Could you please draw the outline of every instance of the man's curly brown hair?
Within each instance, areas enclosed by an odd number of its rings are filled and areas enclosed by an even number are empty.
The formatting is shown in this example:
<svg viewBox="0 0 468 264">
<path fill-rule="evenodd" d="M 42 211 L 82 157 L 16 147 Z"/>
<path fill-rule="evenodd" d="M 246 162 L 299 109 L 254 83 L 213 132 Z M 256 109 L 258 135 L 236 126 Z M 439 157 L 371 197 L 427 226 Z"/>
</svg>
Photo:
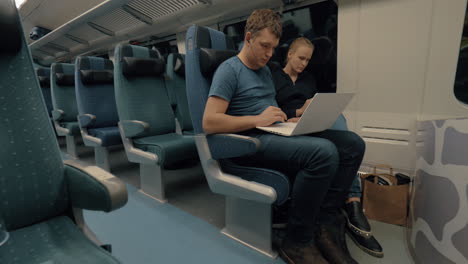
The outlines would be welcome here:
<svg viewBox="0 0 468 264">
<path fill-rule="evenodd" d="M 277 13 L 270 9 L 260 9 L 258 10 L 254 10 L 247 20 L 245 28 L 245 33 L 250 32 L 254 38 L 259 32 L 265 28 L 267 28 L 279 39 L 282 33 L 282 26 L 280 17 Z"/>
</svg>

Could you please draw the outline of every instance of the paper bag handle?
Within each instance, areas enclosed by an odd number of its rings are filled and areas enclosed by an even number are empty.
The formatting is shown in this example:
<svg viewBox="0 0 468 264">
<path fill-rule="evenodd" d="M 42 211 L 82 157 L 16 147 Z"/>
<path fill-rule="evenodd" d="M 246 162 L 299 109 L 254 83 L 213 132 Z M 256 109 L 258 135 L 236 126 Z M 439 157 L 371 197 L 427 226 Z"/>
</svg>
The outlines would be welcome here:
<svg viewBox="0 0 468 264">
<path fill-rule="evenodd" d="M 394 175 L 393 173 L 393 169 L 390 165 L 384 164 L 376 164 L 378 165 L 374 165 L 373 169 L 373 173 L 376 174 L 377 174 L 377 169 L 388 169 L 390 173 L 390 175 Z"/>
</svg>

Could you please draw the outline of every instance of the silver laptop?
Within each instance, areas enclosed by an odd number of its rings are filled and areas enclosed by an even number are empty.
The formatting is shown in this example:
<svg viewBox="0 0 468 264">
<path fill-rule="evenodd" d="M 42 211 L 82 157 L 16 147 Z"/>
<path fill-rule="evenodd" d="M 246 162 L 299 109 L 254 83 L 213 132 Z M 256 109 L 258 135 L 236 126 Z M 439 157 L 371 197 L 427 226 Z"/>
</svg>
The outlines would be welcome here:
<svg viewBox="0 0 468 264">
<path fill-rule="evenodd" d="M 354 93 L 317 93 L 313 98 L 301 117 L 297 123 L 286 122 L 274 124 L 267 127 L 257 127 L 257 128 L 268 132 L 285 136 L 289 136 L 300 135 L 323 131 L 332 127 L 332 126 L 346 107 L 354 95 Z"/>
</svg>

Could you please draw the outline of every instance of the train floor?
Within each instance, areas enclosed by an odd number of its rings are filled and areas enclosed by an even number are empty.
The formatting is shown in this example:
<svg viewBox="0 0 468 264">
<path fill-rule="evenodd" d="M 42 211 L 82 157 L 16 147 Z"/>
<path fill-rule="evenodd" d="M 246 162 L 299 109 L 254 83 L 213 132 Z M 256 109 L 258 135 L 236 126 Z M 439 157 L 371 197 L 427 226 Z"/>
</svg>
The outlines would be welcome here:
<svg viewBox="0 0 468 264">
<path fill-rule="evenodd" d="M 224 196 L 212 193 L 209 189 L 200 167 L 196 167 L 181 176 L 168 177 L 166 184 L 166 195 L 169 202 L 163 204 L 139 191 L 139 169 L 138 164 L 129 163 L 127 159 L 123 148 L 114 148 L 110 154 L 111 172 L 128 184 L 129 201 L 123 208 L 109 213 L 90 211 L 84 211 L 86 223 L 102 243 L 112 245 L 112 253 L 124 263 L 135 264 L 147 264 L 152 263 L 177 264 L 181 263 L 204 264 L 216 263 L 235 264 L 260 263 L 264 264 L 285 263 L 279 258 L 273 260 L 257 252 L 230 239 L 219 232 L 224 224 Z M 357 247 L 352 240 L 347 237 L 347 243 L 353 257 L 361 264 L 386 264 L 394 263 L 409 264 L 413 263 L 407 248 L 405 236 L 406 232 L 405 228 L 375 221 L 371 221 L 373 233 L 383 247 L 385 256 L 381 258 L 376 258 L 367 254 Z M 93 149 L 80 145 L 78 149 L 79 161 L 90 165 L 94 165 L 94 156 Z M 65 153 L 65 146 L 63 140 L 59 139 L 64 158 L 70 158 Z"/>
</svg>

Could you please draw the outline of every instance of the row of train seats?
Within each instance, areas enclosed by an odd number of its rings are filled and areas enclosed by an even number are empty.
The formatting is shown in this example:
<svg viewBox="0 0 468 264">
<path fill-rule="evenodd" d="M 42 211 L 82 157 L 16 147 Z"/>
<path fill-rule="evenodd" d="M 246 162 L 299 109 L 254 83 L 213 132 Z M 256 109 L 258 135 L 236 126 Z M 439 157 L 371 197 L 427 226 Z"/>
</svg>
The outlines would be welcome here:
<svg viewBox="0 0 468 264">
<path fill-rule="evenodd" d="M 129 162 L 140 163 L 140 181 L 142 191 L 161 201 L 165 201 L 164 182 L 165 172 L 189 164 L 194 164 L 201 159 L 205 174 L 212 191 L 226 196 L 226 224 L 222 232 L 272 257 L 277 256 L 271 247 L 271 212 L 273 204 L 281 204 L 287 200 L 290 188 L 288 178 L 279 172 L 260 168 L 252 168 L 236 165 L 230 158 L 250 154 L 259 147 L 257 140 L 237 135 L 226 134 L 203 136 L 202 117 L 212 76 L 218 65 L 226 59 L 237 54 L 231 42 L 220 32 L 204 27 L 192 27 L 187 34 L 192 37 L 195 31 L 200 31 L 196 44 L 188 44 L 186 66 L 182 54 L 170 54 L 165 62 L 156 51 L 144 47 L 128 45 L 119 45 L 115 48 L 114 63 L 106 59 L 94 57 L 77 57 L 74 64 L 52 63 L 49 80 L 45 80 L 47 69 L 37 69 L 37 75 L 41 81 L 45 102 L 51 92 L 53 109 L 52 116 L 58 136 L 67 136 L 67 152 L 76 157 L 76 137 L 81 133 L 84 144 L 95 148 L 96 165 L 109 170 L 107 147 L 123 143 Z M 187 91 L 191 101 L 187 101 Z"/>
<path fill-rule="evenodd" d="M 0 160 L 0 181 L 8 183 L 0 197 L 5 202 L 0 204 L 1 216 L 12 235 L 7 244 L 0 247 L 0 264 L 13 259 L 17 263 L 29 263 L 32 258 L 39 263 L 55 260 L 65 263 L 119 263 L 115 258 L 86 239 L 75 223 L 84 227 L 81 209 L 112 211 L 127 203 L 127 193 L 124 183 L 99 167 L 84 166 L 72 159 L 62 161 L 55 137 L 64 135 L 67 139 L 67 152 L 76 157 L 76 137 L 81 135 L 85 144 L 95 148 L 98 165 L 109 170 L 107 147 L 123 143 L 129 161 L 140 164 L 141 190 L 160 200 L 165 201 L 163 178 L 167 171 L 193 164 L 200 160 L 209 185 L 212 191 L 226 196 L 226 215 L 223 233 L 271 257 L 277 256 L 271 244 L 272 232 L 271 225 L 272 205 L 280 205 L 287 200 L 290 190 L 288 178 L 280 172 L 261 168 L 240 166 L 230 159 L 253 153 L 259 148 L 259 140 L 239 135 L 229 134 L 204 135 L 202 127 L 202 118 L 213 74 L 220 63 L 237 54 L 232 43 L 223 33 L 206 27 L 191 26 L 186 35 L 186 65 L 182 54 L 169 55 L 167 64 L 155 51 L 140 46 L 118 45 L 115 50 L 114 62 L 96 57 L 78 57 L 74 64 L 52 63 L 49 76 L 47 69 L 38 69 L 36 73 L 40 82 L 35 81 L 30 52 L 25 41 L 18 14 L 13 1 L 2 1 L 0 7 L 0 34 L 9 36 L 9 40 L 0 46 L 0 65 L 4 71 L 0 72 L 0 126 L 5 127 L 0 142 L 5 147 Z M 50 124 L 50 117 L 54 124 L 56 136 Z M 44 98 L 40 98 L 39 82 Z M 52 230 L 46 234 L 40 230 Z M 177 129 L 175 118 L 180 125 Z"/>
<path fill-rule="evenodd" d="M 108 59 L 82 56 L 77 57 L 74 64 L 66 63 L 52 63 L 50 70 L 41 67 L 36 70 L 48 111 L 51 115 L 57 135 L 66 137 L 67 153 L 77 159 L 77 137 L 81 135 L 85 145 L 94 148 L 96 165 L 110 172 L 109 147 L 123 144 L 129 161 L 140 164 L 140 182 L 142 191 L 161 201 L 166 201 L 163 180 L 167 171 L 197 164 L 199 160 L 193 136 L 193 130 L 185 90 L 185 67 L 183 54 L 170 54 L 167 64 L 156 51 L 143 47 L 128 45 L 118 45 L 115 50 L 115 63 Z"/>
<path fill-rule="evenodd" d="M 52 65 L 50 75 L 53 108 L 52 115 L 58 135 L 67 135 L 67 148 L 70 154 L 75 155 L 74 138 L 81 131 L 84 143 L 95 148 L 96 164 L 109 170 L 107 146 L 123 143 L 129 161 L 140 164 L 140 179 L 142 191 L 161 201 L 165 201 L 164 180 L 167 171 L 193 164 L 200 160 L 209 185 L 212 191 L 226 196 L 226 219 L 223 233 L 271 257 L 277 256 L 271 245 L 272 232 L 271 227 L 272 205 L 282 205 L 288 198 L 291 189 L 288 177 L 277 171 L 260 168 L 240 166 L 230 159 L 256 152 L 259 146 L 258 140 L 233 134 L 204 135 L 202 127 L 203 114 L 213 74 L 220 63 L 237 54 L 232 43 L 223 33 L 206 27 L 193 26 L 187 31 L 186 48 L 186 66 L 182 54 L 171 54 L 165 62 L 156 51 L 144 47 L 128 45 L 117 45 L 114 55 L 114 63 L 106 59 L 91 57 L 78 57 L 73 64 L 56 63 Z M 43 83 L 45 93 L 47 84 Z"/>
</svg>

